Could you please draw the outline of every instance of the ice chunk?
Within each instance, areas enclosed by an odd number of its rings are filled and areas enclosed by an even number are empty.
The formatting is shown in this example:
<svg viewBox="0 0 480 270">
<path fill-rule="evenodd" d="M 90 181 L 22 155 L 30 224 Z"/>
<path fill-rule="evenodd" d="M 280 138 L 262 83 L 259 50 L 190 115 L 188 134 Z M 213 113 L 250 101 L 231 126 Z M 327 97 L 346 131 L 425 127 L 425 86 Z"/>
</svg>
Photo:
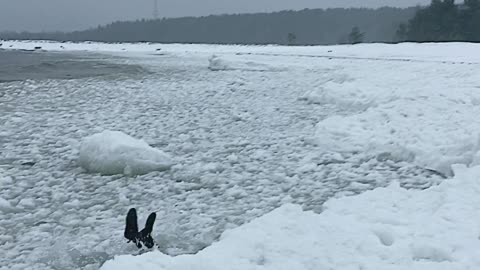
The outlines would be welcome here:
<svg viewBox="0 0 480 270">
<path fill-rule="evenodd" d="M 231 71 L 235 70 L 246 71 L 281 71 L 285 69 L 277 67 L 271 66 L 267 64 L 255 61 L 248 61 L 237 59 L 231 56 L 227 57 L 224 56 L 220 57 L 216 55 L 212 55 L 209 59 L 209 69 L 213 71 Z"/>
<path fill-rule="evenodd" d="M 134 138 L 124 133 L 117 131 L 105 131 L 85 138 L 81 144 L 78 162 L 80 166 L 89 172 L 96 173 L 100 173 L 104 175 L 124 174 L 129 175 L 140 175 L 155 171 L 168 170 L 173 164 L 172 160 L 167 154 L 160 150 L 149 146 L 146 142 Z"/>
<path fill-rule="evenodd" d="M 209 69 L 213 71 L 228 70 L 229 68 L 229 67 L 226 62 L 219 57 L 215 55 L 212 55 L 209 59 Z"/>
<path fill-rule="evenodd" d="M 20 206 L 22 208 L 32 209 L 35 208 L 35 201 L 31 198 L 23 198 L 23 200 L 22 198 L 18 204 L 18 206 Z"/>
<path fill-rule="evenodd" d="M 0 188 L 3 185 L 8 185 L 13 183 L 13 181 L 11 177 L 6 176 L 2 175 L 2 169 L 0 169 Z"/>
<path fill-rule="evenodd" d="M 0 213 L 3 212 L 7 212 L 11 210 L 12 210 L 12 206 L 11 206 L 10 202 L 0 197 Z"/>
</svg>

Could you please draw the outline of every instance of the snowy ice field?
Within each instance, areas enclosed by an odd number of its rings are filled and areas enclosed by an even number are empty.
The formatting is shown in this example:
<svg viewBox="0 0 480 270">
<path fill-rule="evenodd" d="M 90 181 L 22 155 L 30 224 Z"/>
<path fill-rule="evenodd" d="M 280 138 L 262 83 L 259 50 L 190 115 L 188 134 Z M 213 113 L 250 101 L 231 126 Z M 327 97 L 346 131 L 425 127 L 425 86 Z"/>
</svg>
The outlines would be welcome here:
<svg viewBox="0 0 480 270">
<path fill-rule="evenodd" d="M 43 50 L 106 54 L 111 62 L 144 67 L 149 72 L 69 80 L 33 80 L 0 84 L 0 255 L 0 269 L 190 269 L 477 269 L 479 264 L 480 237 L 480 168 L 480 70 L 480 45 L 457 43 L 302 47 L 72 43 L 2 41 L 2 49 L 30 49 L 40 46 Z M 160 250 L 133 257 L 138 251 L 122 238 L 125 215 L 130 207 L 137 207 L 141 221 L 152 211 L 158 212 L 154 233 Z M 100 164 L 91 172 L 84 167 L 109 161 L 122 163 L 115 176 Z M 158 162 L 144 171 L 145 160 Z M 140 163 L 142 171 L 131 169 Z"/>
</svg>

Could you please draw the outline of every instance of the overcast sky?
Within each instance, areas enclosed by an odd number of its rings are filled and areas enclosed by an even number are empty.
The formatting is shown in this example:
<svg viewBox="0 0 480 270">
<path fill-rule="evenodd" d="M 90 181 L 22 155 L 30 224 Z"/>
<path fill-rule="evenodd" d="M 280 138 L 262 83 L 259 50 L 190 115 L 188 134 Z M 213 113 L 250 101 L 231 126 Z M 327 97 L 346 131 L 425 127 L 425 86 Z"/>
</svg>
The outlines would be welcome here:
<svg viewBox="0 0 480 270">
<path fill-rule="evenodd" d="M 60 30 L 64 31 L 84 29 L 118 20 L 128 20 L 153 17 L 154 0 L 0 0 L 0 31 L 10 30 L 17 31 L 45 31 Z M 214 14 L 275 11 L 289 9 L 342 7 L 368 7 L 391 6 L 405 7 L 420 4 L 427 4 L 432 0 L 158 0 L 158 9 L 160 17 L 196 16 Z"/>
</svg>

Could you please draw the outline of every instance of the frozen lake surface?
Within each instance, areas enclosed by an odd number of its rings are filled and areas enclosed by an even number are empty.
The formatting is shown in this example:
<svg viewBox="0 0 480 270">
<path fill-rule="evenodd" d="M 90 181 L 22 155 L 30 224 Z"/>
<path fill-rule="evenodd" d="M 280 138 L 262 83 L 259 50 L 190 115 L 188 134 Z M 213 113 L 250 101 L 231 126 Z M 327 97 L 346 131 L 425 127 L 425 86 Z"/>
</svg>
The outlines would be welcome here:
<svg viewBox="0 0 480 270">
<path fill-rule="evenodd" d="M 455 85 L 478 67 L 475 63 L 444 62 L 434 59 L 399 61 L 394 57 L 378 59 L 341 54 L 337 57 L 309 57 L 296 53 L 253 51 L 246 53 L 244 48 L 193 47 L 168 45 L 161 53 L 155 50 L 144 52 L 106 52 L 102 55 L 76 51 L 74 55 L 36 52 L 33 64 L 48 68 L 47 76 L 35 71 L 15 72 L 1 79 L 0 90 L 0 252 L 0 269 L 97 269 L 106 261 L 120 254 L 134 254 L 137 249 L 122 238 L 125 215 L 130 207 L 137 207 L 142 222 L 149 212 L 156 211 L 158 216 L 153 235 L 163 252 L 170 255 L 196 253 L 216 241 L 225 230 L 238 227 L 287 203 L 299 204 L 304 209 L 320 213 L 324 202 L 330 198 L 357 194 L 398 181 L 405 188 L 424 189 L 441 182 L 450 172 L 427 161 L 415 159 L 415 152 L 397 148 L 384 148 L 370 152 L 364 150 L 349 136 L 347 129 L 331 132 L 330 118 L 347 119 L 392 101 L 392 95 L 368 95 L 367 89 L 389 92 L 430 84 L 433 77 L 439 77 L 444 83 Z M 142 140 L 172 156 L 175 165 L 170 169 L 134 177 L 122 175 L 107 176 L 85 173 L 77 163 L 80 145 L 83 138 L 106 130 L 116 130 Z M 341 149 L 331 141 L 335 137 L 322 135 L 322 130 L 327 130 L 351 149 Z M 325 95 L 325 88 L 337 94 Z"/>
</svg>

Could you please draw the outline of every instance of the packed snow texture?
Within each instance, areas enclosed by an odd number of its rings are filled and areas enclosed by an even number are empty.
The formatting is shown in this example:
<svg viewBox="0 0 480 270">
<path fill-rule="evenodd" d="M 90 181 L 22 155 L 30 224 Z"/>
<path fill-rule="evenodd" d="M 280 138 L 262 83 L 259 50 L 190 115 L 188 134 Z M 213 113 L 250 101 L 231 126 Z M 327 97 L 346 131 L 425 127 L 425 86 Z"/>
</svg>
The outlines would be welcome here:
<svg viewBox="0 0 480 270">
<path fill-rule="evenodd" d="M 335 104 L 346 109 L 357 109 L 359 113 L 348 115 L 335 115 L 319 122 L 316 132 L 317 142 L 325 148 L 337 151 L 356 152 L 370 152 L 399 161 L 404 160 L 439 172 L 445 175 L 452 175 L 450 165 L 458 163 L 472 166 L 478 158 L 480 147 L 480 115 L 479 85 L 480 75 L 475 66 L 469 67 L 462 71 L 445 73 L 441 67 L 432 67 L 428 69 L 413 65 L 405 66 L 399 65 L 394 68 L 370 68 L 356 71 L 354 80 L 342 82 L 329 82 L 322 87 L 311 91 L 302 98 L 318 104 Z M 373 76 L 366 74 L 371 72 L 379 75 Z"/>
<path fill-rule="evenodd" d="M 94 270 L 116 255 L 136 253 L 136 248 L 122 239 L 125 215 L 130 207 L 137 207 L 141 224 L 148 213 L 155 211 L 158 217 L 153 234 L 162 253 L 170 255 L 208 253 L 209 246 L 223 245 L 220 236 L 226 231 L 256 219 L 283 205 L 292 203 L 317 214 L 322 212 L 325 200 L 358 194 L 396 182 L 409 191 L 392 186 L 382 192 L 417 194 L 411 189 L 425 189 L 442 182 L 445 175 L 453 175 L 448 165 L 457 162 L 472 166 L 480 162 L 477 150 L 478 124 L 476 108 L 479 103 L 479 45 L 462 43 L 337 46 L 225 46 L 209 45 L 72 43 L 4 41 L 1 48 L 30 50 L 37 46 L 50 51 L 75 51 L 79 55 L 104 52 L 104 60 L 114 64 L 140 66 L 149 72 L 114 72 L 110 75 L 69 80 L 30 80 L 0 84 L 0 176 L 0 269 L 75 269 Z M 143 141 L 175 158 L 172 169 L 133 176 L 120 174 L 112 176 L 86 172 L 77 165 L 83 140 L 87 136 L 115 129 Z M 354 201 L 344 213 L 335 211 L 347 221 L 355 220 L 365 230 L 379 214 L 364 212 Z M 442 258 L 443 247 L 432 241 L 432 249 L 414 246 L 416 263 L 431 263 L 424 258 Z M 299 219 L 328 222 L 329 217 L 286 207 L 273 215 L 293 215 Z M 406 236 L 416 214 L 412 213 L 404 219 L 399 211 L 394 220 L 408 220 L 388 228 L 404 228 Z M 381 241 L 395 248 L 402 238 L 380 229 Z M 213 71 L 209 67 L 214 54 L 226 67 Z M 164 256 L 167 267 L 184 261 Z M 459 226 L 459 234 L 475 233 L 475 226 L 468 230 Z M 318 248 L 329 248 L 333 244 L 319 241 Z M 296 250 L 295 258 L 301 258 L 303 250 Z M 383 209 L 383 202 L 375 208 L 364 205 L 368 209 Z M 434 216 L 437 203 L 428 209 Z M 422 205 L 420 210 L 425 212 L 429 205 Z M 258 263 L 270 263 L 260 257 Z"/>
<path fill-rule="evenodd" d="M 325 210 L 320 214 L 305 212 L 299 206 L 287 204 L 245 225 L 225 232 L 219 241 L 195 255 L 184 255 L 176 257 L 170 257 L 157 251 L 138 256 L 119 256 L 103 265 L 102 270 L 143 269 L 147 270 L 226 269 L 234 270 L 255 269 L 272 270 L 347 269 L 418 270 L 460 270 L 477 269 L 480 264 L 480 195 L 480 166 L 468 169 L 465 165 L 455 166 L 455 177 L 427 190 L 407 190 L 394 183 L 385 188 L 380 188 L 355 196 L 329 200 L 324 206 Z"/>
<path fill-rule="evenodd" d="M 84 139 L 81 143 L 78 164 L 89 172 L 98 173 L 105 175 L 123 174 L 128 175 L 140 175 L 155 171 L 168 170 L 172 165 L 172 159 L 166 154 L 160 150 L 151 147 L 144 141 L 136 139 L 122 132 L 116 131 L 111 131 L 107 130 L 97 134 L 92 135 Z"/>
<path fill-rule="evenodd" d="M 232 71 L 236 70 L 243 71 L 282 71 L 281 67 L 276 67 L 270 66 L 265 63 L 260 63 L 252 61 L 244 61 L 237 59 L 239 58 L 222 56 L 222 57 L 216 55 L 212 55 L 209 59 L 209 69 L 213 71 Z"/>
</svg>

